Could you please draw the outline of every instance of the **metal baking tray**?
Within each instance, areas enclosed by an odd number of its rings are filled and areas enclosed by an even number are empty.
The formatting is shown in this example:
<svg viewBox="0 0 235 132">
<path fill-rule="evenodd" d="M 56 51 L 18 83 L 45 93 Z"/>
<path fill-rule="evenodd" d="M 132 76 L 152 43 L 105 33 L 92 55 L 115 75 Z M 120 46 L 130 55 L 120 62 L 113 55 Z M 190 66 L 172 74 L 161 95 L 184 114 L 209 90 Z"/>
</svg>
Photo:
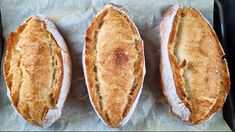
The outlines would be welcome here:
<svg viewBox="0 0 235 132">
<path fill-rule="evenodd" d="M 235 28 L 235 8 L 230 8 L 233 6 L 235 7 L 235 1 L 229 0 L 215 0 L 214 7 L 214 28 L 217 35 L 221 43 L 226 55 L 226 59 L 227 59 L 230 72 L 231 82 L 231 88 L 225 103 L 223 107 L 223 115 L 225 120 L 228 124 L 233 132 L 234 130 L 235 132 L 235 111 L 234 90 L 234 86 L 233 82 L 235 82 L 235 61 L 233 52 L 235 52 L 235 46 L 233 46 L 235 42 L 235 31 L 232 27 L 230 31 L 225 30 L 230 28 L 229 24 L 233 23 L 233 24 Z M 3 37 L 2 32 L 1 9 L 0 12 L 0 62 L 2 58 L 2 53 L 4 45 Z M 230 5 L 229 7 L 230 7 L 228 10 L 227 6 Z M 226 13 L 226 18 L 224 17 L 225 15 Z"/>
<path fill-rule="evenodd" d="M 2 29 L 2 25 L 1 12 L 1 8 L 0 11 L 0 64 L 2 59 L 3 46 L 4 42 L 3 41 Z"/>
<path fill-rule="evenodd" d="M 234 41 L 231 41 L 231 37 L 235 34 L 235 30 L 232 29 L 235 27 L 234 21 L 235 23 L 235 8 L 232 8 L 232 4 L 233 6 L 235 5 L 235 1 L 229 0 L 215 0 L 214 7 L 214 29 L 221 43 L 225 53 L 225 58 L 227 59 L 230 75 L 231 86 L 230 91 L 228 94 L 226 101 L 223 107 L 223 115 L 225 120 L 230 127 L 232 131 L 235 131 L 235 110 L 234 91 L 234 86 L 233 82 L 235 82 L 235 73 L 234 69 L 235 65 L 235 61 L 233 57 L 234 56 L 233 52 L 235 52 Z M 229 27 L 228 23 L 233 23 L 233 28 Z M 230 28 L 231 29 L 230 31 L 226 30 Z"/>
</svg>

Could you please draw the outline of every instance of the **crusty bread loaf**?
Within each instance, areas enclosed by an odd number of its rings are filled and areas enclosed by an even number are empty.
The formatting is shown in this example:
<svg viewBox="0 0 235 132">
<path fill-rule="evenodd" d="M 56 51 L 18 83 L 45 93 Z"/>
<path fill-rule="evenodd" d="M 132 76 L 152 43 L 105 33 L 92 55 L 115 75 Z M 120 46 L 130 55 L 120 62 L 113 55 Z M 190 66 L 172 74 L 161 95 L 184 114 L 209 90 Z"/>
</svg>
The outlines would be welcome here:
<svg viewBox="0 0 235 132">
<path fill-rule="evenodd" d="M 83 65 L 86 82 L 88 89 L 90 100 L 93 106 L 97 113 L 105 123 L 111 127 L 118 127 L 122 126 L 127 122 L 135 107 L 137 102 L 140 95 L 145 73 L 144 54 L 143 42 L 139 34 L 137 29 L 134 24 L 126 14 L 114 6 L 110 5 L 106 5 L 94 18 L 90 26 L 87 31 L 86 36 L 86 44 L 84 45 L 83 60 Z"/>
<path fill-rule="evenodd" d="M 11 33 L 7 40 L 7 48 L 4 65 L 4 75 L 8 91 L 8 94 L 13 106 L 18 113 L 26 120 L 33 125 L 38 125 L 44 127 L 48 127 L 61 115 L 61 111 L 66 98 L 69 91 L 71 79 L 71 64 L 69 55 L 66 44 L 62 37 L 57 30 L 54 24 L 47 18 L 43 16 L 39 15 L 37 16 L 33 16 L 28 19 L 20 25 L 16 32 Z"/>
<path fill-rule="evenodd" d="M 198 124 L 203 122 L 213 115 L 213 114 L 221 109 L 224 103 L 230 87 L 230 79 L 227 65 L 223 50 L 219 41 L 213 29 L 206 19 L 195 9 L 182 6 L 174 6 L 167 10 L 160 25 L 161 54 L 160 65 L 163 92 L 172 108 L 172 111 L 181 119 L 191 124 Z"/>
</svg>

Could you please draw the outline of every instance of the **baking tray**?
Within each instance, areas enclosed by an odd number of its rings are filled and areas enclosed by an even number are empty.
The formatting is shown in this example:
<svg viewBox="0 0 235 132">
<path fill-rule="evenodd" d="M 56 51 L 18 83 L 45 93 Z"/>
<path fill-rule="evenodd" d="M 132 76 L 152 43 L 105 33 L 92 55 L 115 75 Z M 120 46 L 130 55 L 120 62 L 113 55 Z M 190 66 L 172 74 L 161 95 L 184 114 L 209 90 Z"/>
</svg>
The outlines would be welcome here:
<svg viewBox="0 0 235 132">
<path fill-rule="evenodd" d="M 232 57 L 232 53 L 235 52 L 235 49 L 231 48 L 231 47 L 233 43 L 229 41 L 228 40 L 228 39 L 225 28 L 226 26 L 226 22 L 224 17 L 224 13 L 225 13 L 229 10 L 224 10 L 224 5 L 230 0 L 224 0 L 218 1 L 220 0 L 215 0 L 214 9 L 214 28 L 224 49 L 226 56 L 225 56 L 228 62 L 228 65 L 230 70 L 231 82 L 234 82 L 235 82 L 235 76 L 234 78 L 235 72 L 232 68 L 233 67 L 235 67 L 234 62 Z M 231 89 L 229 93 L 226 101 L 223 107 L 223 114 L 224 118 L 230 127 L 232 131 L 235 131 L 235 110 L 234 106 L 235 106 L 233 89 L 233 83 L 231 85 Z M 3 40 L 2 30 L 1 15 L 1 9 L 0 12 L 0 62 L 2 58 L 2 50 L 4 45 Z M 235 4 L 235 1 L 233 1 L 234 2 Z"/>
<path fill-rule="evenodd" d="M 232 131 L 235 131 L 235 107 L 233 87 L 234 87 L 233 83 L 235 80 L 234 76 L 235 74 L 233 67 L 234 69 L 234 61 L 232 56 L 235 56 L 232 54 L 235 50 L 231 41 L 228 41 L 229 37 L 232 37 L 228 35 L 234 35 L 235 31 L 231 32 L 229 32 L 225 29 L 231 27 L 225 27 L 229 20 L 229 22 L 234 24 L 235 21 L 231 19 L 226 20 L 224 16 L 228 14 L 233 15 L 235 15 L 234 13 L 235 9 L 233 8 L 225 8 L 226 4 L 229 4 L 230 6 L 235 4 L 235 1 L 225 0 L 215 0 L 214 7 L 214 28 L 217 35 L 221 43 L 225 53 L 226 54 L 225 57 L 227 60 L 230 73 L 231 81 L 231 87 L 230 92 L 229 92 L 225 103 L 223 107 L 223 115 L 225 120 L 228 124 Z M 228 17 L 233 18 L 233 16 L 227 16 L 228 19 Z"/>
<path fill-rule="evenodd" d="M 1 64 L 2 57 L 3 47 L 4 41 L 3 40 L 2 29 L 2 25 L 1 12 L 1 8 L 0 11 L 0 62 Z"/>
</svg>

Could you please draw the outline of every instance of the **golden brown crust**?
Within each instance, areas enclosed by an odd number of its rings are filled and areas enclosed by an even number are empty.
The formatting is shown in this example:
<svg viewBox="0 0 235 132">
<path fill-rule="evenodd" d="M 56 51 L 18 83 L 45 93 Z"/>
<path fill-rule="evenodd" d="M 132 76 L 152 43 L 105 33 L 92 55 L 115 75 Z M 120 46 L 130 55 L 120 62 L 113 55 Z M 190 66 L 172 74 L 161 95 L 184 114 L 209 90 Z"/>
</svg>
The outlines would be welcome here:
<svg viewBox="0 0 235 132">
<path fill-rule="evenodd" d="M 172 28 L 170 33 L 169 38 L 160 38 L 163 39 L 169 39 L 168 45 L 168 49 L 169 59 L 171 66 L 172 70 L 177 94 L 180 99 L 184 104 L 190 111 L 190 115 L 188 120 L 185 121 L 194 124 L 198 124 L 203 122 L 213 115 L 213 114 L 221 109 L 223 105 L 227 95 L 230 86 L 229 75 L 226 60 L 223 58 L 224 54 L 218 39 L 215 33 L 210 25 L 198 11 L 192 8 L 185 7 L 181 7 L 177 9 L 176 13 L 173 19 Z M 172 13 L 172 7 L 166 14 L 163 20 L 170 16 L 167 16 Z M 164 29 L 159 29 L 163 32 Z M 164 86 L 162 90 L 165 90 Z M 168 102 L 171 104 L 173 102 Z"/>
<path fill-rule="evenodd" d="M 129 18 L 122 12 L 112 6 L 103 9 L 93 20 L 90 26 L 87 31 L 86 38 L 86 44 L 84 57 L 85 69 L 85 75 L 87 76 L 88 88 L 90 92 L 91 100 L 94 104 L 95 108 L 103 120 L 111 127 L 118 127 L 123 120 L 128 114 L 137 96 L 140 91 L 141 86 L 143 82 L 144 68 L 144 60 L 142 40 L 141 39 L 136 28 Z"/>
<path fill-rule="evenodd" d="M 55 109 L 60 93 L 62 83 L 63 75 L 63 65 L 62 61 L 61 50 L 51 33 L 47 29 L 45 22 L 41 20 L 36 16 L 33 16 L 26 21 L 21 25 L 19 27 L 16 32 L 11 33 L 7 40 L 7 49 L 4 66 L 4 75 L 6 82 L 6 84 L 9 90 L 13 105 L 16 109 L 30 124 L 42 126 L 45 121 L 45 117 L 49 109 Z"/>
</svg>

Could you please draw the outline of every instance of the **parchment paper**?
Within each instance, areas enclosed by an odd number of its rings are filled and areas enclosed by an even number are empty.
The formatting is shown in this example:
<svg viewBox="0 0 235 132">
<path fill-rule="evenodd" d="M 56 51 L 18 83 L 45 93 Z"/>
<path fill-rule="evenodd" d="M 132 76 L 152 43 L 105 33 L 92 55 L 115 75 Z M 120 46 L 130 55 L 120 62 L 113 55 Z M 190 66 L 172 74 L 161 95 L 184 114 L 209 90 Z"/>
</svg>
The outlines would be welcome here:
<svg viewBox="0 0 235 132">
<path fill-rule="evenodd" d="M 11 106 L 9 100 L 6 95 L 6 89 L 1 66 L 0 103 L 0 130 L 56 130 L 230 130 L 228 126 L 224 120 L 221 112 L 214 115 L 212 119 L 201 125 L 194 126 L 188 125 L 180 121 L 170 112 L 166 101 L 162 101 L 162 93 L 159 78 L 159 24 L 165 9 L 172 5 L 178 4 L 178 3 L 194 7 L 200 10 L 211 23 L 213 19 L 213 0 L 132 0 L 107 0 L 103 1 L 99 0 L 0 0 L 0 6 L 2 11 L 3 31 L 4 38 L 8 36 L 10 32 L 15 31 L 16 29 L 25 19 L 34 14 L 42 14 L 50 17 L 55 23 L 67 43 L 70 53 L 72 61 L 72 84 L 71 89 L 63 110 L 62 115 L 50 128 L 45 129 L 35 126 L 31 126 L 19 116 L 16 113 Z M 104 125 L 98 117 L 92 107 L 87 96 L 87 92 L 84 80 L 82 65 L 82 50 L 84 42 L 84 38 L 86 30 L 90 22 L 99 9 L 107 3 L 113 3 L 123 8 L 136 24 L 144 41 L 147 72 L 145 78 L 144 85 L 140 99 L 134 113 L 128 123 L 123 128 L 112 129 Z"/>
</svg>

